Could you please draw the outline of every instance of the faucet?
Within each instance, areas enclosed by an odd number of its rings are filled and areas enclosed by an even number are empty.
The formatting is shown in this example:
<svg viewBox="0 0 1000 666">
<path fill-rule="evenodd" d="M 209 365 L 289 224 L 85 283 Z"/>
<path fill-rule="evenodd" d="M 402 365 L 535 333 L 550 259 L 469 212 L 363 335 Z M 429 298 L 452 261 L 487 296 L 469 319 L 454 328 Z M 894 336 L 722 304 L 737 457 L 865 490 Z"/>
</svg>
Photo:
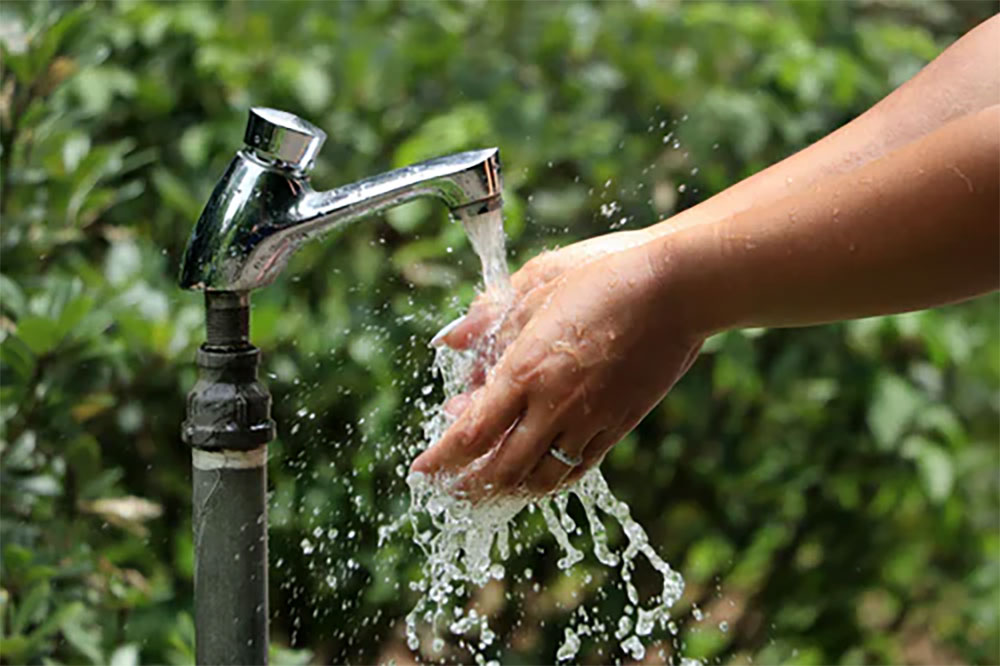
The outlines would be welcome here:
<svg viewBox="0 0 1000 666">
<path fill-rule="evenodd" d="M 497 148 L 471 151 L 425 161 L 323 192 L 312 190 L 308 175 L 327 135 L 320 128 L 292 114 L 272 108 L 251 108 L 243 145 L 216 185 L 189 239 L 180 271 L 180 287 L 205 291 L 207 339 L 197 352 L 198 379 L 188 396 L 182 438 L 192 449 L 192 491 L 194 546 L 195 651 L 198 664 L 266 664 L 268 656 L 268 589 L 266 477 L 267 445 L 276 436 L 276 424 L 271 418 L 271 395 L 258 377 L 260 352 L 249 340 L 250 292 L 274 281 L 303 242 L 418 197 L 429 196 L 443 200 L 456 218 L 464 221 L 500 208 L 502 181 Z"/>
<path fill-rule="evenodd" d="M 499 154 L 496 148 L 470 151 L 426 161 L 365 179 L 322 193 L 311 188 L 308 175 L 327 135 L 322 130 L 295 115 L 275 109 L 252 107 L 244 138 L 245 147 L 239 151 L 216 186 L 192 234 L 183 261 L 180 283 L 183 288 L 234 291 L 248 291 L 270 284 L 286 266 L 290 257 L 304 241 L 424 195 L 441 199 L 459 219 L 477 216 L 501 206 L 501 180 Z"/>
</svg>

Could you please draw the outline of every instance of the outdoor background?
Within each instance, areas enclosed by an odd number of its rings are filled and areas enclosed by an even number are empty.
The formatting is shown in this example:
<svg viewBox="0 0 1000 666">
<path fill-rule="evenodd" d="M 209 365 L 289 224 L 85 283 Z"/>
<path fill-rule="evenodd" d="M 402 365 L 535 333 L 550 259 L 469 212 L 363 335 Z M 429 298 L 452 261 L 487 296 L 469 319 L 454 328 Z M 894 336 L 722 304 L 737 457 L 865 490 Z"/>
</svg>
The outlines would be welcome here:
<svg viewBox="0 0 1000 666">
<path fill-rule="evenodd" d="M 684 208 L 813 141 L 862 112 L 994 10 L 995 3 L 929 1 L 776 4 L 389 2 L 363 3 L 5 2 L 0 6 L 2 158 L 0 316 L 2 539 L 0 660 L 6 663 L 191 663 L 193 634 L 189 451 L 178 435 L 202 324 L 202 295 L 178 291 L 175 280 L 186 238 L 216 180 L 240 143 L 249 105 L 275 106 L 307 117 L 330 134 L 313 177 L 317 187 L 329 187 L 434 155 L 496 144 L 503 153 L 511 263 L 515 268 L 540 250 L 616 229 L 641 227 Z M 686 655 L 736 663 L 998 663 L 1000 338 L 997 297 L 935 311 L 810 329 L 736 332 L 715 338 L 681 384 L 605 461 L 605 475 L 668 561 L 683 572 L 689 588 L 677 609 Z M 280 433 L 270 456 L 272 633 L 276 663 L 407 661 L 399 620 L 417 599 L 407 586 L 422 562 L 404 537 L 378 551 L 376 529 L 407 503 L 398 451 L 419 442 L 417 398 L 430 380 L 428 338 L 474 297 L 479 269 L 461 230 L 439 205 L 424 202 L 304 248 L 278 283 L 254 294 L 253 341 L 260 347 Z M 593 596 L 602 568 L 590 558 L 567 575 L 557 569 L 551 539 L 540 536 L 512 561 L 508 578 L 476 598 L 494 609 L 504 663 L 552 662 L 568 609 Z M 578 659 L 590 663 L 612 660 L 607 647 L 585 642 Z M 625 594 L 612 587 L 598 603 L 620 610 Z"/>
</svg>

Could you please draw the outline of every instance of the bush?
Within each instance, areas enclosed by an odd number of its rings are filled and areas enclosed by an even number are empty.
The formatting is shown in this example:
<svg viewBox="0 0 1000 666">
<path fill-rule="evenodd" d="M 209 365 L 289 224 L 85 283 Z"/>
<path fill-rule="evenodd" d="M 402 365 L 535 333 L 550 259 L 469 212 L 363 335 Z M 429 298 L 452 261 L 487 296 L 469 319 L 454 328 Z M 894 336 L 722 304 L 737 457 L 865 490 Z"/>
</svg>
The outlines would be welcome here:
<svg viewBox="0 0 1000 666">
<path fill-rule="evenodd" d="M 2 14 L 0 305 L 2 540 L 2 658 L 5 663 L 189 663 L 193 660 L 189 453 L 177 437 L 203 324 L 201 297 L 175 288 L 179 257 L 203 202 L 241 139 L 247 106 L 267 104 L 302 114 L 331 135 L 313 177 L 320 187 L 331 186 L 430 156 L 483 145 L 501 146 L 505 167 L 507 228 L 516 265 L 541 249 L 616 228 L 642 226 L 695 202 L 825 134 L 864 110 L 994 9 L 990 3 L 932 1 L 916 3 L 671 4 L 367 3 L 4 3 Z M 995 297 L 940 310 L 796 331 L 741 331 L 715 338 L 687 378 L 609 457 L 604 472 L 668 560 L 681 568 L 690 586 L 681 605 L 705 609 L 705 622 L 684 615 L 681 632 L 688 656 L 806 663 L 998 661 L 998 328 Z M 376 528 L 407 502 L 397 467 L 420 435 L 415 400 L 429 380 L 427 338 L 472 298 L 479 268 L 459 228 L 435 205 L 419 202 L 302 249 L 279 283 L 255 293 L 252 338 L 263 350 L 280 436 L 270 449 L 273 637 L 277 663 L 406 659 L 398 622 L 416 599 L 406 584 L 418 570 L 419 554 L 400 540 L 378 550 Z M 543 591 L 532 597 L 520 575 L 504 583 L 516 598 L 499 617 L 507 662 L 551 662 L 560 637 L 559 617 L 584 598 L 586 563 L 567 578 L 532 547 L 513 558 L 511 572 L 531 568 Z M 581 660 L 605 662 L 598 645 L 584 644 Z M 623 605 L 621 590 L 609 589 L 606 603 Z M 316 553 L 303 553 L 302 539 L 318 541 Z"/>
</svg>

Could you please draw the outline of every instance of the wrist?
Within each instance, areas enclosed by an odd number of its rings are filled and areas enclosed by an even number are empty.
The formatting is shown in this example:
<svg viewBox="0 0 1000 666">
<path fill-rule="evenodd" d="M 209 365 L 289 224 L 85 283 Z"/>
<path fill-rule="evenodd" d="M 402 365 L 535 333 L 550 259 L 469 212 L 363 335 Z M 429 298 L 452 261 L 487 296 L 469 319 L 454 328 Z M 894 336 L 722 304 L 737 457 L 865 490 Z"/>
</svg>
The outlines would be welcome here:
<svg viewBox="0 0 1000 666">
<path fill-rule="evenodd" d="M 651 265 L 658 267 L 658 289 L 668 302 L 664 304 L 674 318 L 680 319 L 684 327 L 694 334 L 706 337 L 741 325 L 741 289 L 732 276 L 736 269 L 732 261 L 727 261 L 722 251 L 718 224 L 692 225 L 674 232 L 656 236 L 644 246 Z"/>
</svg>

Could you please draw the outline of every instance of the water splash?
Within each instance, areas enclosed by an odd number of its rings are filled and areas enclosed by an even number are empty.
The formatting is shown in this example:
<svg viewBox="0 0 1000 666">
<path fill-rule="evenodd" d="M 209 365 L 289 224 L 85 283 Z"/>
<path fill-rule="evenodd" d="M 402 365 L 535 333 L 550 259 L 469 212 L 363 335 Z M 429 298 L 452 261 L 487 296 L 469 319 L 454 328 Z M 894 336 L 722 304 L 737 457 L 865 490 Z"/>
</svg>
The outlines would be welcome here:
<svg viewBox="0 0 1000 666">
<path fill-rule="evenodd" d="M 507 496 L 474 503 L 451 492 L 455 480 L 412 473 L 407 479 L 411 494 L 409 508 L 400 518 L 378 530 L 381 544 L 406 524 L 412 529 L 412 538 L 426 556 L 420 579 L 410 585 L 422 595 L 406 619 L 407 645 L 417 651 L 421 644 L 419 628 L 422 622 L 432 629 L 432 648 L 436 654 L 443 648 L 442 633 L 446 630 L 459 639 L 478 629 L 480 638 L 470 646 L 478 663 L 486 663 L 483 654 L 496 640 L 486 618 L 472 610 L 457 617 L 456 599 L 476 587 L 505 577 L 504 563 L 510 555 L 513 520 L 524 510 L 538 511 L 562 552 L 557 566 L 566 571 L 586 557 L 569 539 L 586 533 L 570 515 L 570 501 L 578 503 L 586 519 L 592 553 L 599 563 L 617 571 L 631 605 L 637 609 L 635 621 L 623 614 L 614 635 L 625 655 L 641 660 L 646 650 L 645 644 L 657 625 L 665 630 L 671 622 L 670 609 L 683 594 L 684 580 L 656 553 L 642 527 L 630 515 L 628 505 L 613 496 L 600 470 L 594 467 L 572 485 L 546 497 Z M 485 335 L 479 349 L 463 352 L 440 347 L 432 369 L 444 385 L 445 398 L 442 404 L 426 408 L 423 429 L 427 444 L 437 441 L 452 422 L 442 405 L 467 389 L 465 381 L 474 364 L 494 357 L 494 335 Z M 481 259 L 486 290 L 503 312 L 511 305 L 514 295 L 507 267 L 501 214 L 497 211 L 465 222 L 470 242 Z M 661 592 L 643 602 L 631 577 L 641 554 L 661 577 Z M 592 632 L 584 620 L 566 629 L 556 657 L 560 661 L 574 660 L 584 637 Z M 610 518 L 620 526 L 628 544 L 620 552 L 611 547 L 604 521 Z"/>
</svg>

